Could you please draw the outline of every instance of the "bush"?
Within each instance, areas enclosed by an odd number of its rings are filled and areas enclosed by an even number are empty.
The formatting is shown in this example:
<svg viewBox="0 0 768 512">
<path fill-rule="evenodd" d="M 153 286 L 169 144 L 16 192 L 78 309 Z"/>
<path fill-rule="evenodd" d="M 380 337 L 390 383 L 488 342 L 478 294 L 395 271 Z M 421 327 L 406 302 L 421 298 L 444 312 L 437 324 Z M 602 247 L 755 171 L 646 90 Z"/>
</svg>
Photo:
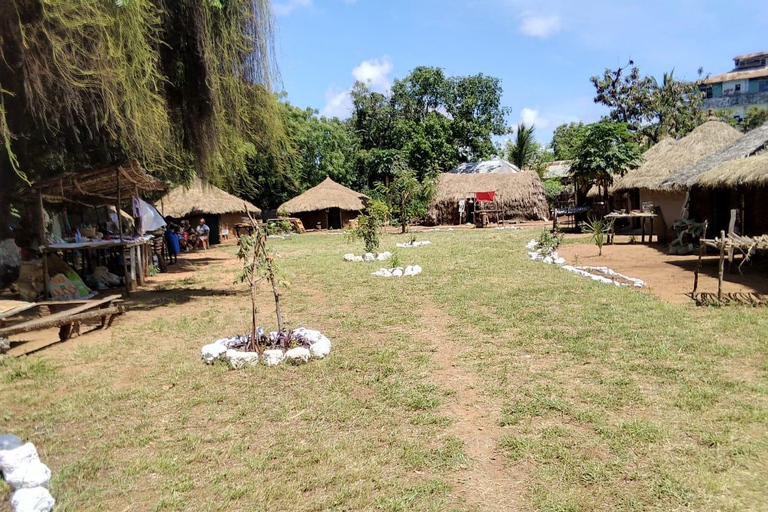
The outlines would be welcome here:
<svg viewBox="0 0 768 512">
<path fill-rule="evenodd" d="M 613 220 L 607 221 L 602 218 L 590 218 L 586 225 L 583 228 L 583 232 L 591 235 L 590 240 L 594 242 L 598 247 L 600 257 L 602 253 L 602 248 L 613 225 Z"/>
<path fill-rule="evenodd" d="M 388 209 L 386 204 L 382 201 L 373 199 L 369 202 L 365 214 L 358 215 L 358 226 L 350 231 L 350 238 L 354 240 L 359 239 L 363 241 L 365 248 L 365 252 L 374 252 L 378 250 L 380 243 L 380 235 L 381 229 L 388 215 Z"/>
<path fill-rule="evenodd" d="M 543 181 L 545 195 L 550 206 L 551 207 L 555 201 L 563 191 L 564 187 L 559 180 L 552 179 L 548 179 Z"/>
<path fill-rule="evenodd" d="M 266 230 L 268 235 L 279 235 L 293 232 L 293 226 L 290 221 L 282 220 L 271 220 L 267 222 Z"/>
<path fill-rule="evenodd" d="M 562 242 L 563 234 L 558 231 L 551 231 L 547 229 L 543 229 L 537 241 L 537 247 L 542 250 L 542 253 L 547 254 L 556 250 Z"/>
</svg>

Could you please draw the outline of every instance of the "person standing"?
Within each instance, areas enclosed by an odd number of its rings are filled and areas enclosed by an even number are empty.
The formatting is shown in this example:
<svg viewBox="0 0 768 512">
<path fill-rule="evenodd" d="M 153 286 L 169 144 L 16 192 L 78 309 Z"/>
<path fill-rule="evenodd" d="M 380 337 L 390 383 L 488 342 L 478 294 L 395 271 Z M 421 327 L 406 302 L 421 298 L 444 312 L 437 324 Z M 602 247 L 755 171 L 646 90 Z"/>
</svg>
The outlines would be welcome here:
<svg viewBox="0 0 768 512">
<path fill-rule="evenodd" d="M 205 219 L 201 218 L 199 221 L 199 224 L 197 228 L 197 247 L 205 249 L 209 249 L 209 243 L 210 227 L 205 223 Z"/>
</svg>

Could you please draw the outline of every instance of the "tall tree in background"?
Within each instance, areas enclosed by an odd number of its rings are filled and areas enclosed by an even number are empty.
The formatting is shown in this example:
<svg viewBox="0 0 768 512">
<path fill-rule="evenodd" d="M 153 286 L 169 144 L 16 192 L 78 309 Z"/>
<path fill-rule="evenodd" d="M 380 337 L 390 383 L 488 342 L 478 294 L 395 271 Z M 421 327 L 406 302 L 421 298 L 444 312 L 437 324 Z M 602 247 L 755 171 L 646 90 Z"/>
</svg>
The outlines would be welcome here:
<svg viewBox="0 0 768 512">
<path fill-rule="evenodd" d="M 507 143 L 507 159 L 521 170 L 528 168 L 536 155 L 538 147 L 534 137 L 535 125 L 527 126 L 523 123 L 519 123 L 517 127 L 514 140 Z"/>
<path fill-rule="evenodd" d="M 622 176 L 630 170 L 639 166 L 642 162 L 641 150 L 625 123 L 601 122 L 586 126 L 575 147 L 570 172 L 581 191 L 586 192 L 590 186 L 594 185 L 600 188 L 607 201 L 608 189 L 613 182 L 615 176 Z"/>
<path fill-rule="evenodd" d="M 555 160 L 571 160 L 574 155 L 574 151 L 578 141 L 585 129 L 585 125 L 581 122 L 571 122 L 571 123 L 559 125 L 554 131 L 550 146 L 554 154 Z"/>
<path fill-rule="evenodd" d="M 596 90 L 595 103 L 603 104 L 610 109 L 609 120 L 620 123 L 625 123 L 641 143 L 655 143 L 667 136 L 678 138 L 687 134 L 706 119 L 701 107 L 704 95 L 699 89 L 696 83 L 676 79 L 673 72 L 665 73 L 661 84 L 652 76 L 641 76 L 639 68 L 630 60 L 628 64 L 615 70 L 606 69 L 602 76 L 594 76 L 590 79 Z"/>
<path fill-rule="evenodd" d="M 357 173 L 366 179 L 369 186 L 378 181 L 388 181 L 394 177 L 388 172 L 397 158 L 402 158 L 420 181 L 451 168 L 462 162 L 487 158 L 494 154 L 493 136 L 506 133 L 505 120 L 508 110 L 501 106 L 501 85 L 498 79 L 480 74 L 466 77 L 446 77 L 440 68 L 416 67 L 405 79 L 396 80 L 389 95 L 371 91 L 365 84 L 357 83 L 351 92 L 353 108 L 350 124 L 359 141 L 360 150 L 355 165 Z"/>
</svg>

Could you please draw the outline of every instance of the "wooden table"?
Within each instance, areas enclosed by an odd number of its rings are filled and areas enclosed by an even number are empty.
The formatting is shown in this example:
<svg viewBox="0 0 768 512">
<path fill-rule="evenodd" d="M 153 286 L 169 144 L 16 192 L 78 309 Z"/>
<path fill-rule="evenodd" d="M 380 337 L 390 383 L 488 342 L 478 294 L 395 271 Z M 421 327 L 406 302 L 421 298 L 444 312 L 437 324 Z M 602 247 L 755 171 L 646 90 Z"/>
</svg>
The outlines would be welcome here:
<svg viewBox="0 0 768 512">
<path fill-rule="evenodd" d="M 611 213 L 605 216 L 605 220 L 612 220 L 608 236 L 608 243 L 612 245 L 615 234 L 615 221 L 618 219 L 640 219 L 641 227 L 641 243 L 645 243 L 645 224 L 647 219 L 650 219 L 650 230 L 648 243 L 651 244 L 654 232 L 654 220 L 658 215 L 654 213 L 636 212 L 631 212 L 629 213 Z M 658 235 L 657 237 L 657 243 L 658 241 Z"/>
<path fill-rule="evenodd" d="M 50 295 L 50 277 L 48 273 L 47 255 L 51 253 L 85 250 L 100 250 L 117 248 L 122 250 L 125 289 L 128 295 L 132 291 L 134 281 L 143 286 L 145 276 L 148 275 L 148 267 L 151 260 L 151 241 L 153 237 L 144 237 L 136 239 L 122 239 L 93 241 L 74 243 L 56 243 L 43 245 L 40 250 L 43 254 L 44 293 L 47 299 Z"/>
</svg>

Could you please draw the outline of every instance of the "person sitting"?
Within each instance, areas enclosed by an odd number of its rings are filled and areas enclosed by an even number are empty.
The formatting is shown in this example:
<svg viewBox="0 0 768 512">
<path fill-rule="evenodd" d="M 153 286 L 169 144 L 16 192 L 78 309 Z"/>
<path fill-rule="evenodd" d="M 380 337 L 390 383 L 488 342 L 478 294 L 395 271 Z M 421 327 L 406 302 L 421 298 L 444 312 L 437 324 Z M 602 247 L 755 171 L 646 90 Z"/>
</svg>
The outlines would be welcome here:
<svg viewBox="0 0 768 512">
<path fill-rule="evenodd" d="M 209 226 L 205 223 L 205 219 L 202 218 L 199 220 L 199 224 L 197 228 L 197 248 L 209 249 L 209 240 L 210 230 Z"/>
</svg>

